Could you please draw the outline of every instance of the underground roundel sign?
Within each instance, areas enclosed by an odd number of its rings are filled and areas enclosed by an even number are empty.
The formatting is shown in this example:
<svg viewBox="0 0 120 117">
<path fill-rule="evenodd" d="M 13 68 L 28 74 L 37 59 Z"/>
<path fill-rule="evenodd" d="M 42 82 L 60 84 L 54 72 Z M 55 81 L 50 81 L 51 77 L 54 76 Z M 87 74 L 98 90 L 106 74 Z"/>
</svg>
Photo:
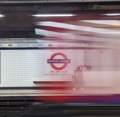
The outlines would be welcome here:
<svg viewBox="0 0 120 117">
<path fill-rule="evenodd" d="M 50 64 L 53 69 L 58 70 L 64 70 L 62 69 L 66 68 L 66 66 L 70 63 L 70 59 L 68 59 L 66 55 L 64 53 L 60 53 L 59 52 L 52 54 L 53 55 L 49 58 L 51 59 L 47 59 L 47 63 Z M 62 56 L 63 59 L 55 59 L 56 56 L 59 56 L 57 55 Z M 58 64 L 64 64 L 60 67 L 56 66 L 56 62 Z"/>
</svg>

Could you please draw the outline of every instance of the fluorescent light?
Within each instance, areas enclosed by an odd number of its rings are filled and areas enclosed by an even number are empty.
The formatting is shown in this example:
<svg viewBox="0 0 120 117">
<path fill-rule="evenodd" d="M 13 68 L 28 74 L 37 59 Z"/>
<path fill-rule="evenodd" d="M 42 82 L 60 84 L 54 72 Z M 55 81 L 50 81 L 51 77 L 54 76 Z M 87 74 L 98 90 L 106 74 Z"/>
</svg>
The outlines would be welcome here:
<svg viewBox="0 0 120 117">
<path fill-rule="evenodd" d="M 40 17 L 67 17 L 76 16 L 73 14 L 35 14 L 37 15 L 33 15 L 31 16 Z"/>
<path fill-rule="evenodd" d="M 4 17 L 4 15 L 2 14 L 0 14 L 0 17 Z"/>
<path fill-rule="evenodd" d="M 101 14 L 103 15 L 112 16 L 116 16 L 120 15 L 120 13 L 110 13 L 108 14 Z"/>
</svg>

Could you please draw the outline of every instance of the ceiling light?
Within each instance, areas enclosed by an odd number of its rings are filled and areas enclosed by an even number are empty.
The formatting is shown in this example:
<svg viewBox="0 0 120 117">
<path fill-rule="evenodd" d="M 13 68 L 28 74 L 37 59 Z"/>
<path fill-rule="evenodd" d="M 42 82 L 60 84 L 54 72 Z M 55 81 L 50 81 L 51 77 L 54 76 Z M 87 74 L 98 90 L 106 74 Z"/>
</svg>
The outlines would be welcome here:
<svg viewBox="0 0 120 117">
<path fill-rule="evenodd" d="M 2 14 L 0 14 L 0 17 L 4 17 L 4 15 Z"/>
<path fill-rule="evenodd" d="M 110 13 L 108 14 L 101 14 L 103 15 L 112 16 L 116 16 L 120 15 L 120 13 Z"/>
<path fill-rule="evenodd" d="M 31 16 L 40 17 L 67 17 L 76 16 L 73 14 L 36 14 Z"/>
</svg>

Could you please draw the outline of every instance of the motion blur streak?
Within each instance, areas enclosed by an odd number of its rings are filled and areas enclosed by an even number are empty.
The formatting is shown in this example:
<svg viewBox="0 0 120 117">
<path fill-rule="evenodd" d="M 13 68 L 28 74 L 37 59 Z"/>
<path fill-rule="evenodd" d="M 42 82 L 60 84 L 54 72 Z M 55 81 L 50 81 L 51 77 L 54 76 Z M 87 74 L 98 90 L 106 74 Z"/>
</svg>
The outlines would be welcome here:
<svg viewBox="0 0 120 117">
<path fill-rule="evenodd" d="M 80 20 L 80 22 L 85 22 L 99 24 L 103 24 L 107 25 L 120 26 L 120 21 L 118 20 Z"/>
<path fill-rule="evenodd" d="M 112 30 L 106 29 L 94 28 L 90 27 L 82 26 L 73 25 L 64 23 L 53 22 L 45 21 L 47 22 L 43 22 L 37 23 L 37 25 L 46 26 L 48 26 L 60 28 L 64 28 L 74 30 L 78 30 L 91 32 L 95 33 L 106 34 L 116 34 L 120 35 L 120 31 L 118 30 Z"/>
<path fill-rule="evenodd" d="M 103 14 L 101 15 L 112 16 L 119 16 L 120 14 L 120 13 L 109 13 L 107 14 Z"/>
<path fill-rule="evenodd" d="M 58 38 L 64 39 L 79 40 L 86 41 L 97 42 L 101 42 L 116 43 L 120 43 L 120 40 L 116 39 L 112 38 L 114 39 L 107 38 L 103 38 L 93 37 L 87 36 L 77 35 L 70 33 L 63 33 L 52 31 L 50 31 L 42 29 L 37 29 L 36 27 L 35 32 L 37 35 L 42 35 L 52 37 L 57 37 L 56 40 L 57 38 L 60 39 Z M 101 46 L 103 46 L 102 44 Z"/>
<path fill-rule="evenodd" d="M 54 43 L 46 44 L 49 50 L 47 50 L 46 58 L 50 60 L 51 56 L 58 52 L 64 53 L 71 60 L 71 64 L 67 64 L 66 71 L 66 74 L 59 74 L 61 73 L 65 73 L 63 68 L 60 72 L 60 70 L 53 68 L 51 68 L 49 63 L 46 62 L 46 71 L 49 70 L 52 80 L 58 80 L 57 78 L 59 77 L 59 80 L 67 80 L 71 81 L 71 83 L 68 87 L 65 83 L 64 86 L 59 87 L 59 85 L 51 84 L 50 88 L 47 83 L 48 88 L 44 93 L 50 94 L 47 96 L 43 96 L 37 97 L 37 100 L 45 102 L 54 103 L 52 102 L 58 103 L 56 102 L 63 103 L 88 103 L 86 104 L 93 103 L 105 103 L 116 102 L 114 101 L 120 102 L 120 97 L 119 100 L 117 95 L 115 98 L 114 94 L 120 94 L 120 85 L 119 87 L 120 82 L 119 78 L 120 74 L 120 61 L 119 63 L 120 57 L 120 29 L 119 31 L 120 23 L 120 16 L 114 17 L 109 17 L 105 15 L 101 15 L 104 13 L 95 13 L 91 12 L 87 13 L 79 13 L 76 17 L 62 18 L 36 18 L 35 25 L 35 34 L 44 36 L 44 40 L 48 40 L 52 39 Z M 82 75 L 83 79 L 74 83 L 75 78 L 79 78 L 76 74 Z M 65 63 L 59 64 L 61 63 L 53 63 L 57 68 L 62 67 Z M 61 56 L 56 56 L 52 59 L 65 59 Z M 83 66 L 83 70 L 78 70 L 80 73 L 76 72 L 79 66 Z M 47 73 L 44 75 L 49 76 L 49 74 Z M 77 43 L 82 45 L 83 46 L 77 45 Z M 74 47 L 70 45 L 75 44 Z M 68 73 L 67 71 L 72 70 Z M 43 84 L 43 86 L 45 85 L 47 84 Z M 38 89 L 42 89 L 41 87 Z"/>
</svg>

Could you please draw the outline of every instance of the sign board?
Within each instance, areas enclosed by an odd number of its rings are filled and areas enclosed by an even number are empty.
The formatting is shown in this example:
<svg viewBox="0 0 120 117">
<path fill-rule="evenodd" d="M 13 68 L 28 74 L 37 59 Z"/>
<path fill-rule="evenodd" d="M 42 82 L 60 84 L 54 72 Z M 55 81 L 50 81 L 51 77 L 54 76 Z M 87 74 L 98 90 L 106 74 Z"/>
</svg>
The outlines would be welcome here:
<svg viewBox="0 0 120 117">
<path fill-rule="evenodd" d="M 74 68 L 73 64 L 74 66 L 73 61 L 73 53 L 71 52 L 62 52 L 56 51 L 58 52 L 48 52 L 44 53 L 44 74 L 73 74 L 73 70 L 74 71 L 73 69 Z"/>
<path fill-rule="evenodd" d="M 114 48 L 114 46 L 110 45 L 106 44 L 108 45 L 94 44 L 95 43 L 90 44 L 78 43 L 4 43 L 6 44 L 0 43 L 0 48 L 37 48 L 35 47 L 40 48 L 74 48 L 78 47 L 79 49 L 79 47 L 84 48 L 91 48 L 89 47 L 94 48 Z"/>
</svg>

